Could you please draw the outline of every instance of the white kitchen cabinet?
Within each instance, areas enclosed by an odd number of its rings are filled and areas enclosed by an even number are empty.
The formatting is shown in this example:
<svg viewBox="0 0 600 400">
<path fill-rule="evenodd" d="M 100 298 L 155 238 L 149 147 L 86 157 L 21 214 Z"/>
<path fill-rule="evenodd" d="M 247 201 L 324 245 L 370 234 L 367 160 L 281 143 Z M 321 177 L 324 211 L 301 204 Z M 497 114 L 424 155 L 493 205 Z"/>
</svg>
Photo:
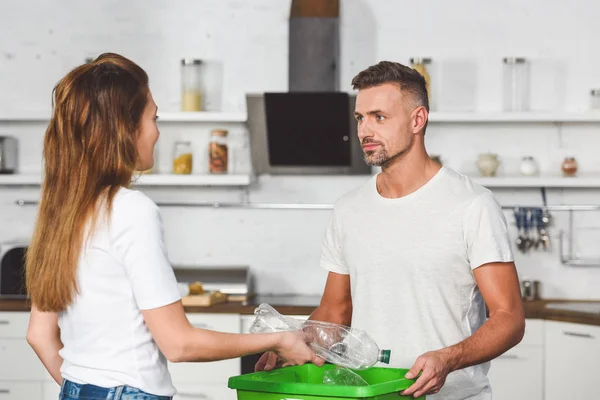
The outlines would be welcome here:
<svg viewBox="0 0 600 400">
<path fill-rule="evenodd" d="M 43 396 L 42 395 L 43 400 L 57 400 L 60 394 L 61 387 L 54 381 L 50 382 L 49 381 L 47 382 L 43 382 L 42 386 Z"/>
<path fill-rule="evenodd" d="M 42 400 L 42 386 L 41 382 L 34 382 L 21 381 L 17 382 L 13 381 L 0 381 L 0 400 Z M 54 400 L 55 400 L 59 397 L 57 396 Z"/>
<path fill-rule="evenodd" d="M 181 384 L 195 384 L 202 383 L 219 385 L 226 388 L 229 377 L 241 374 L 241 364 L 239 359 L 231 359 L 222 361 L 198 363 L 169 363 L 169 368 L 174 383 L 177 388 Z M 236 314 L 188 314 L 188 318 L 195 327 L 210 330 L 229 333 L 240 333 L 240 317 Z"/>
<path fill-rule="evenodd" d="M 505 353 L 493 361 L 488 375 L 492 387 L 493 397 L 494 400 L 543 400 L 543 347 L 518 347 L 519 346 Z"/>
<path fill-rule="evenodd" d="M 488 376 L 491 384 L 494 400 L 544 400 L 543 394 L 544 386 L 544 349 L 543 345 L 544 321 L 540 320 L 527 320 L 525 334 L 521 343 L 492 361 Z"/>
<path fill-rule="evenodd" d="M 237 395 L 236 391 L 228 388 L 227 384 L 223 385 L 207 384 L 200 385 L 196 384 L 182 384 L 176 386 L 178 393 L 174 396 L 174 400 L 237 400 Z"/>
<path fill-rule="evenodd" d="M 26 335 L 30 313 L 24 312 L 1 312 L 0 317 L 0 400 L 43 400 L 42 388 L 44 379 L 46 375 L 44 367 L 26 340 Z"/>
<path fill-rule="evenodd" d="M 0 338 L 14 338 L 25 339 L 29 321 L 29 312 L 2 312 L 0 315 Z"/>
<path fill-rule="evenodd" d="M 36 380 L 43 381 L 47 375 L 45 368 L 33 350 L 27 342 L 25 338 L 20 339 L 0 339 L 0 380 L 27 380 L 31 381 Z"/>
<path fill-rule="evenodd" d="M 600 327 L 562 322 L 547 321 L 545 325 L 545 343 L 546 347 L 545 368 L 545 400 L 587 400 L 600 398 L 600 392 L 596 380 L 600 375 Z"/>
</svg>

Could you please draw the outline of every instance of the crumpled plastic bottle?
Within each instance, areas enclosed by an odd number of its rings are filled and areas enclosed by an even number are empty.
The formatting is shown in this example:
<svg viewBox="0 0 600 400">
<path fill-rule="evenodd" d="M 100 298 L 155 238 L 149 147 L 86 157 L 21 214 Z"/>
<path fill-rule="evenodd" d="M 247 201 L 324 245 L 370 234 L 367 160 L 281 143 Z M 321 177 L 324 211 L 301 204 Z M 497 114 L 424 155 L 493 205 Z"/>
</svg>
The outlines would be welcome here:
<svg viewBox="0 0 600 400">
<path fill-rule="evenodd" d="M 361 376 L 347 368 L 343 367 L 337 367 L 324 372 L 323 381 L 324 384 L 342 386 L 368 386 L 368 382 L 361 377 Z"/>
<path fill-rule="evenodd" d="M 307 334 L 311 340 L 309 344 L 318 356 L 333 364 L 343 367 L 359 370 L 366 369 L 374 365 L 378 362 L 389 364 L 391 350 L 380 350 L 375 341 L 364 331 L 342 325 L 325 322 L 309 320 L 305 322 L 295 318 L 283 316 L 268 304 L 261 304 L 255 311 L 256 318 L 249 331 L 255 333 L 277 332 L 282 331 L 301 330 Z"/>
</svg>

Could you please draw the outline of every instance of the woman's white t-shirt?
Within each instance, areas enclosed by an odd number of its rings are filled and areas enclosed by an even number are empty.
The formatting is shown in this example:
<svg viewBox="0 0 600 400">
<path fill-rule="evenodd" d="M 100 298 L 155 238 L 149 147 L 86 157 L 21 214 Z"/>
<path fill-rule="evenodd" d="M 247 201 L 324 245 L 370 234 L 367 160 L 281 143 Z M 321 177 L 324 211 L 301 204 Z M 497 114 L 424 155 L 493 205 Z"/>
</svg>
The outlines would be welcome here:
<svg viewBox="0 0 600 400">
<path fill-rule="evenodd" d="M 173 396 L 176 391 L 172 383 L 165 357 L 160 351 L 144 321 L 141 310 L 148 310 L 172 304 L 181 298 L 173 270 L 168 260 L 163 237 L 162 219 L 158 208 L 154 202 L 141 192 L 122 188 L 114 197 L 110 219 L 99 218 L 93 235 L 81 252 L 77 274 L 79 292 L 70 306 L 63 312 L 59 313 L 59 325 L 64 348 L 59 352 L 64 361 L 61 370 L 62 377 L 77 383 L 108 387 L 128 385 L 154 395 Z"/>
</svg>

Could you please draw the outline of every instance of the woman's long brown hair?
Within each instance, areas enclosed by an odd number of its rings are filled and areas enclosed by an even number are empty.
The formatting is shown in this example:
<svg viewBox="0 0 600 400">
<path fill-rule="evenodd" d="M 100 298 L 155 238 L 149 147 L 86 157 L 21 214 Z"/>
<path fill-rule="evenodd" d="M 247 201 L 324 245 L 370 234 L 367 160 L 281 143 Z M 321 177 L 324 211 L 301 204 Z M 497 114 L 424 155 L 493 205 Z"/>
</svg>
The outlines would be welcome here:
<svg viewBox="0 0 600 400">
<path fill-rule="evenodd" d="M 138 160 L 137 141 L 142 116 L 148 101 L 148 77 L 144 70 L 131 61 L 117 54 L 105 53 L 90 63 L 79 66 L 67 74 L 54 88 L 52 117 L 45 133 L 43 150 L 45 177 L 41 191 L 41 199 L 34 234 L 26 255 L 26 285 L 32 304 L 41 311 L 59 312 L 65 310 L 72 302 L 78 290 L 77 281 L 77 270 L 81 253 L 101 211 L 106 210 L 106 215 L 110 215 L 112 200 L 120 188 L 129 185 Z"/>
</svg>

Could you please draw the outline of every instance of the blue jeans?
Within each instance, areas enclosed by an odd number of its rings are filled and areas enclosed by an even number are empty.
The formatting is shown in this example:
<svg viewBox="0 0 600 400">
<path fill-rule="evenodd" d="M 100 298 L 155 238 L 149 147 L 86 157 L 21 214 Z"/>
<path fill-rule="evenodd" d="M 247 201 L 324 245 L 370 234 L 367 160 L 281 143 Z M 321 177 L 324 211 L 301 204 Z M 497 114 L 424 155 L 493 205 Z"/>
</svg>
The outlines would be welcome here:
<svg viewBox="0 0 600 400">
<path fill-rule="evenodd" d="M 110 388 L 105 388 L 93 385 L 85 384 L 79 384 L 64 380 L 61 389 L 59 400 L 81 399 L 82 400 L 171 400 L 172 397 L 152 395 L 135 388 L 128 386 L 121 386 Z"/>
</svg>

